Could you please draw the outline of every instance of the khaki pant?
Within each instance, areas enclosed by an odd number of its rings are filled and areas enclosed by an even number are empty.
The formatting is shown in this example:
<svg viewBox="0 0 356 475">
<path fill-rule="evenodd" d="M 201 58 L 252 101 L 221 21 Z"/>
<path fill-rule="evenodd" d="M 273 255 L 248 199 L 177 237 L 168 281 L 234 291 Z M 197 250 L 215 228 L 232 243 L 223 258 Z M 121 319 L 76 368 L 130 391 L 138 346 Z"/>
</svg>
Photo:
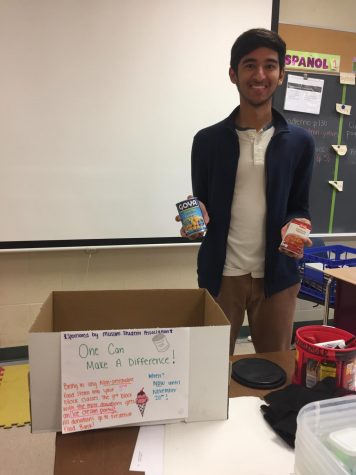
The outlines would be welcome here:
<svg viewBox="0 0 356 475">
<path fill-rule="evenodd" d="M 293 329 L 293 322 L 296 304 L 296 298 L 300 288 L 300 284 L 294 285 L 267 298 L 264 294 L 264 278 L 253 278 L 249 275 L 229 277 L 223 276 L 220 292 L 216 300 L 225 313 L 231 324 L 230 347 L 230 355 L 234 353 L 235 343 L 244 320 L 245 310 L 247 313 L 251 336 L 256 352 L 267 352 L 288 350 L 290 347 Z"/>
</svg>

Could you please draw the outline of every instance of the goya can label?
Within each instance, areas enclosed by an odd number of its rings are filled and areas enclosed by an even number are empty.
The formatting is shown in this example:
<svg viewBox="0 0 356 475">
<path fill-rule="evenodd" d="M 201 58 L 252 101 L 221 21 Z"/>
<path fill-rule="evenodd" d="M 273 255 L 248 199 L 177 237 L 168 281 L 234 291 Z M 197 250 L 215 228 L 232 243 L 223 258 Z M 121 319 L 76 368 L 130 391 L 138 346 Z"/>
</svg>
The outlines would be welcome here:
<svg viewBox="0 0 356 475">
<path fill-rule="evenodd" d="M 290 223 L 288 227 L 284 237 L 280 245 L 280 251 L 287 251 L 298 256 L 303 254 L 304 244 L 304 238 L 308 238 L 311 228 L 310 224 L 297 219 L 293 219 Z"/>
<path fill-rule="evenodd" d="M 200 208 L 198 199 L 194 197 L 193 198 L 179 202 L 176 205 L 185 233 L 189 236 L 206 231 L 206 226 L 203 217 L 202 212 Z"/>
</svg>

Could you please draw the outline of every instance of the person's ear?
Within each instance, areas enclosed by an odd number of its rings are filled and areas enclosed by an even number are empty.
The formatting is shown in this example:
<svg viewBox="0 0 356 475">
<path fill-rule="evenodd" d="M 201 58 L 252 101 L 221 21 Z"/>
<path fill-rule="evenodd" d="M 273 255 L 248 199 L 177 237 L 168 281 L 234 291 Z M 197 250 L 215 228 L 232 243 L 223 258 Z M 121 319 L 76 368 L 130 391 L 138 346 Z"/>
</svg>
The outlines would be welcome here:
<svg viewBox="0 0 356 475">
<path fill-rule="evenodd" d="M 237 79 L 237 75 L 235 71 L 230 66 L 229 71 L 229 76 L 232 83 L 236 85 L 238 80 Z"/>
<path fill-rule="evenodd" d="M 278 81 L 278 86 L 281 86 L 283 82 L 285 74 L 285 72 L 284 68 L 280 70 L 280 73 Z"/>
</svg>

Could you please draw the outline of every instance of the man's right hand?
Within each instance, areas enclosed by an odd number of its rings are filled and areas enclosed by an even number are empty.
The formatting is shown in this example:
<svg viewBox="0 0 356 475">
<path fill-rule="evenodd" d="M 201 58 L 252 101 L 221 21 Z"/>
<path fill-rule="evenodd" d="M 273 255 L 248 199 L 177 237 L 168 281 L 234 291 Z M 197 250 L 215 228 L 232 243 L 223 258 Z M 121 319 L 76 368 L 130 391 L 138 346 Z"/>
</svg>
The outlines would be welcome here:
<svg viewBox="0 0 356 475">
<path fill-rule="evenodd" d="M 194 240 L 198 238 L 200 238 L 204 236 L 204 232 L 199 232 L 195 234 L 187 236 L 183 227 L 181 227 L 180 231 L 181 237 L 191 239 L 189 240 Z M 201 209 L 204 221 L 206 225 L 209 223 L 210 219 L 208 213 L 204 204 L 200 201 L 199 200 L 199 205 Z M 175 218 L 176 222 L 181 222 L 180 216 L 178 214 Z M 192 195 L 188 195 L 187 199 L 189 200 L 190 199 L 194 197 Z"/>
</svg>

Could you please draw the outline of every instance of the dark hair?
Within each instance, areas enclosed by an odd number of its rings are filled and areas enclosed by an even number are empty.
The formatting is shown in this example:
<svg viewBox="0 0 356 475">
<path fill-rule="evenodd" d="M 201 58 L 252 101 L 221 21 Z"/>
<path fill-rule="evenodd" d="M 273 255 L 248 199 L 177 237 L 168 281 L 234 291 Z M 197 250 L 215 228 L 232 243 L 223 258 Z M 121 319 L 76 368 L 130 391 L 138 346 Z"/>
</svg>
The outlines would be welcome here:
<svg viewBox="0 0 356 475">
<path fill-rule="evenodd" d="M 257 28 L 255 29 L 251 29 L 241 34 L 236 40 L 232 47 L 230 65 L 232 69 L 236 72 L 240 61 L 244 56 L 258 48 L 265 47 L 273 50 L 277 52 L 279 57 L 279 63 L 280 69 L 283 69 L 285 64 L 286 44 L 282 38 L 275 32 L 265 29 Z"/>
</svg>

